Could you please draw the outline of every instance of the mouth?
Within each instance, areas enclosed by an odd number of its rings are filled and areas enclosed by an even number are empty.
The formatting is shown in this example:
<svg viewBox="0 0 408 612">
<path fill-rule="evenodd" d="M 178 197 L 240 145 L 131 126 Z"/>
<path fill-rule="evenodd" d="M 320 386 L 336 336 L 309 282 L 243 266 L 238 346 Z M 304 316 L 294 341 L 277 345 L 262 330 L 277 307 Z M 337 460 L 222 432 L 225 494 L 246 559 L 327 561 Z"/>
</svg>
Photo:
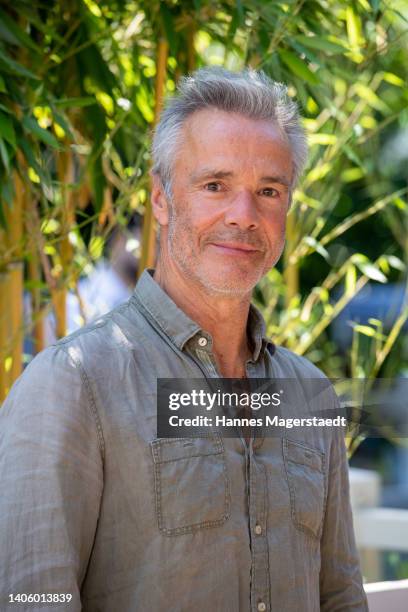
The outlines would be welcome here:
<svg viewBox="0 0 408 612">
<path fill-rule="evenodd" d="M 260 250 L 251 245 L 243 243 L 233 242 L 224 242 L 220 243 L 212 242 L 211 241 L 210 246 L 214 247 L 218 250 L 226 254 L 243 255 L 252 255 L 260 252 Z"/>
</svg>

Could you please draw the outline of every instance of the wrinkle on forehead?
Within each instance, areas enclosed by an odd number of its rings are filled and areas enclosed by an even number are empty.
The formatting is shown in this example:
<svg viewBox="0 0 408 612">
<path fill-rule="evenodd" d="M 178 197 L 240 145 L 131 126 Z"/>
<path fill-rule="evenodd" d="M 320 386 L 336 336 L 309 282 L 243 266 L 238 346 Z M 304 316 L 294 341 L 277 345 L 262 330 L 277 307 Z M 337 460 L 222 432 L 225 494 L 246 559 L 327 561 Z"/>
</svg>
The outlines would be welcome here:
<svg viewBox="0 0 408 612">
<path fill-rule="evenodd" d="M 193 174 L 202 173 L 201 165 L 225 173 L 229 172 L 241 174 L 252 170 L 253 177 L 277 176 L 283 177 L 282 184 L 290 184 L 293 170 L 291 150 L 286 135 L 281 132 L 278 125 L 262 119 L 252 119 L 237 113 L 229 113 L 215 109 L 204 109 L 196 112 L 188 118 L 183 128 L 179 151 L 174 162 L 182 161 L 184 167 L 190 168 Z"/>
</svg>

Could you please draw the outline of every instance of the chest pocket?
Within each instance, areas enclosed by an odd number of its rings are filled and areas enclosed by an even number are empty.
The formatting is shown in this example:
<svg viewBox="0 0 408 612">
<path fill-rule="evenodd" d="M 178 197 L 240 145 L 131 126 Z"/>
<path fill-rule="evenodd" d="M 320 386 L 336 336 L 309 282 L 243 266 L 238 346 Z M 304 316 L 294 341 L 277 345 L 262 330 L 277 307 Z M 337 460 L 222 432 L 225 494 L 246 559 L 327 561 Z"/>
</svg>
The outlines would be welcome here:
<svg viewBox="0 0 408 612">
<path fill-rule="evenodd" d="M 326 468 L 325 453 L 299 442 L 283 438 L 283 453 L 286 476 L 289 488 L 292 520 L 297 528 L 311 534 L 316 538 L 320 538 L 322 528 L 326 496 Z"/>
<path fill-rule="evenodd" d="M 221 437 L 217 434 L 211 434 L 198 438 L 156 439 L 151 442 L 154 467 L 156 508 L 159 530 L 169 536 L 191 533 L 199 529 L 215 527 L 221 525 L 228 519 L 230 510 L 230 496 L 224 448 Z"/>
</svg>

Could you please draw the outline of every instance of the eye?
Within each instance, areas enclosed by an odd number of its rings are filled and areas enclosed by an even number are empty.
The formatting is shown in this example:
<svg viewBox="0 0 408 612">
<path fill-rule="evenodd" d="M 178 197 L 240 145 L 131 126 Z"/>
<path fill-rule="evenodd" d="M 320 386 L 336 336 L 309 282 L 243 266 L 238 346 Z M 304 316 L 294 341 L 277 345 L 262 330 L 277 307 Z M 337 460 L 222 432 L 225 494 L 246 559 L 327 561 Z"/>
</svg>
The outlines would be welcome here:
<svg viewBox="0 0 408 612">
<path fill-rule="evenodd" d="M 274 188 L 270 187 L 269 188 L 265 188 L 261 190 L 261 194 L 267 197 L 276 197 L 280 195 L 278 190 Z"/>
<path fill-rule="evenodd" d="M 206 184 L 204 186 L 205 189 L 212 192 L 219 192 L 221 189 L 221 184 L 218 182 L 213 181 Z"/>
</svg>

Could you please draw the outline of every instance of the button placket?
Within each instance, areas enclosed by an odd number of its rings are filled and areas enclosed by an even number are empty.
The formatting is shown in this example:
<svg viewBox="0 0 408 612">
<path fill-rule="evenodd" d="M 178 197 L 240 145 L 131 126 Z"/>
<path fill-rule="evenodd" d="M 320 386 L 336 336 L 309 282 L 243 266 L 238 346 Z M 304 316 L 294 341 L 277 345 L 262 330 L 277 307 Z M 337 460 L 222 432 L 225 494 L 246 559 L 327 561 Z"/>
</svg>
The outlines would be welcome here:
<svg viewBox="0 0 408 612">
<path fill-rule="evenodd" d="M 269 595 L 270 589 L 268 545 L 266 533 L 267 491 L 266 475 L 265 468 L 256 457 L 253 451 L 253 446 L 251 442 L 250 448 L 249 461 L 249 477 L 250 489 L 249 494 L 250 526 L 255 536 L 251 538 L 252 571 L 251 590 L 252 611 L 256 612 L 258 610 L 270 610 L 270 599 Z"/>
</svg>

